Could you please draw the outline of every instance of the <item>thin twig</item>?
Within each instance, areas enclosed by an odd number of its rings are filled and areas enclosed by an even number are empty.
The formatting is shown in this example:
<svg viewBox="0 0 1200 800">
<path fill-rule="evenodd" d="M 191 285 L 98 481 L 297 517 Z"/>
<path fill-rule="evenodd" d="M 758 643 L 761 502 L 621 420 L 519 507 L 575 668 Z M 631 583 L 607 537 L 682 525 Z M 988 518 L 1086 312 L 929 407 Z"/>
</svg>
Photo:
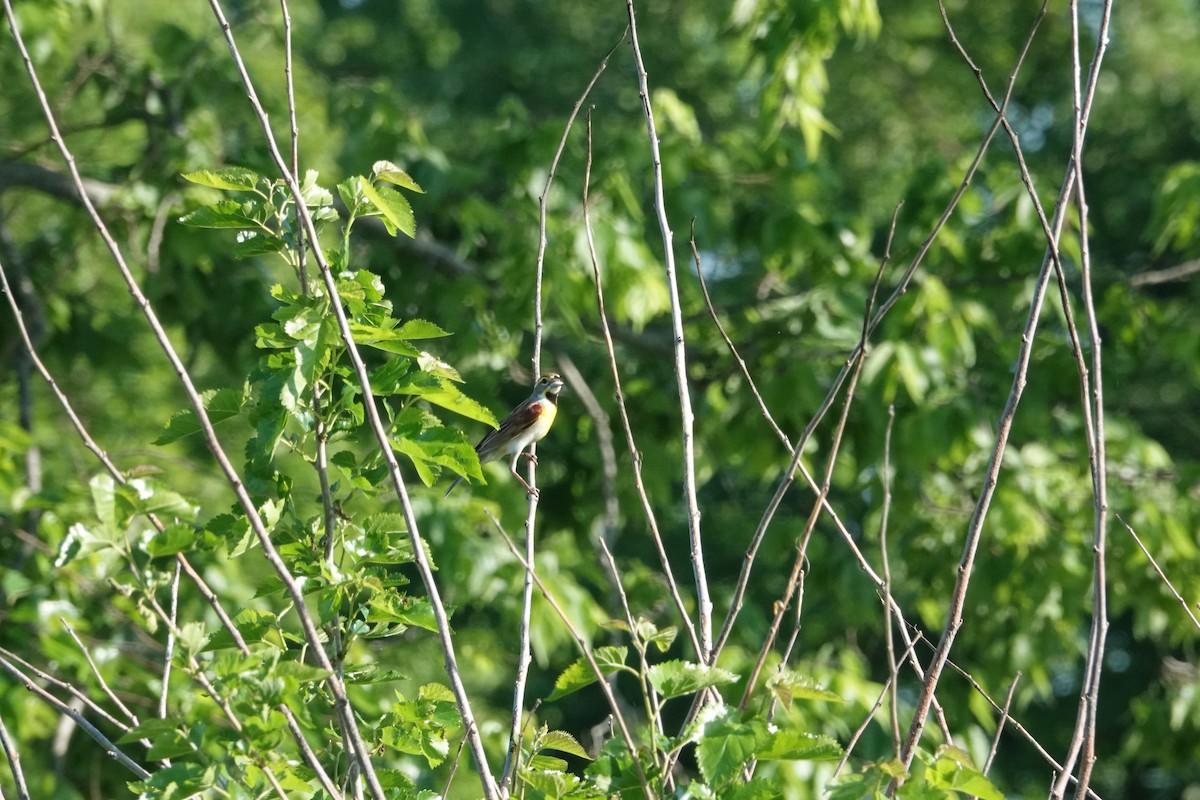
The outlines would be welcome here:
<svg viewBox="0 0 1200 800">
<path fill-rule="evenodd" d="M 989 771 L 997 753 L 1001 737 L 1006 723 L 1009 718 L 1011 706 L 1017 685 L 1023 673 L 1018 670 L 1009 686 L 1004 703 L 988 755 L 982 768 L 982 772 L 985 776 Z"/>
<path fill-rule="evenodd" d="M 149 778 L 151 774 L 127 756 L 98 729 L 87 720 L 79 711 L 36 684 L 15 665 L 0 654 L 0 667 L 12 675 L 27 689 L 60 713 L 67 716 L 96 742 L 115 760 L 142 780 Z"/>
<path fill-rule="evenodd" d="M 594 656 L 591 647 L 554 596 L 523 558 L 515 543 L 503 528 L 499 521 L 489 510 L 485 509 L 486 514 L 512 554 L 531 576 L 539 591 L 566 628 L 595 675 L 632 760 L 641 787 L 648 800 L 654 800 L 654 794 L 649 784 L 638 757 L 638 751 L 615 696 Z"/>
<path fill-rule="evenodd" d="M 590 111 L 588 121 L 587 155 L 585 166 L 582 206 L 584 221 L 584 228 L 595 286 L 598 313 L 614 386 L 614 393 L 626 440 L 626 445 L 632 461 L 634 482 L 660 563 L 681 624 L 688 635 L 697 659 L 701 659 L 703 651 L 697 632 L 685 605 L 668 557 L 654 511 L 645 489 L 642 472 L 642 459 L 637 447 L 624 397 L 610 325 L 606 314 L 603 289 L 590 214 L 589 193 L 592 159 Z"/>
<path fill-rule="evenodd" d="M 1084 139 L 1099 67 L 1107 47 L 1112 1 L 1104 2 L 1097 43 L 1088 77 L 1086 106 L 1081 89 L 1082 73 L 1078 1 L 1070 0 L 1071 21 L 1074 118 L 1072 156 L 1078 216 L 1082 294 L 1091 348 L 1091 397 L 1087 396 L 1087 370 L 1081 370 L 1089 462 L 1093 483 L 1093 578 L 1092 619 L 1076 728 L 1064 762 L 1065 769 L 1070 769 L 1078 751 L 1074 741 L 1081 741 L 1080 766 L 1075 796 L 1081 799 L 1088 788 L 1094 763 L 1099 692 L 1105 644 L 1109 623 L 1107 613 L 1106 545 L 1108 528 L 1108 507 L 1104 403 L 1102 367 L 1102 346 L 1093 293 L 1090 251 L 1089 220 L 1082 166 Z M 1050 794 L 1060 798 L 1066 789 L 1066 781 L 1060 773 Z"/>
<path fill-rule="evenodd" d="M 892 584 L 887 542 L 888 522 L 892 499 L 891 450 L 892 435 L 895 418 L 895 405 L 889 405 L 887 410 L 888 418 L 884 438 L 883 464 L 881 480 L 883 492 L 881 508 L 880 535 L 880 553 L 885 597 L 890 597 Z M 889 679 L 892 689 L 889 696 L 889 713 L 894 755 L 899 758 L 901 744 L 899 724 L 899 699 L 898 668 L 893 639 L 893 617 L 890 603 L 884 600 L 885 616 L 885 636 L 889 670 Z"/>
<path fill-rule="evenodd" d="M 37 678 L 68 693 L 109 723 L 126 733 L 131 729 L 129 725 L 111 714 L 86 694 L 72 684 L 43 671 L 20 656 L 4 647 L 0 647 L 0 655 L 14 663 Z"/>
<path fill-rule="evenodd" d="M 983 526 L 997 485 L 1001 464 L 1017 408 L 1023 395 L 1034 342 L 1049 280 L 1057 254 L 1057 244 L 1065 218 L 1066 200 L 1070 190 L 1070 180 L 1064 180 L 1051 228 L 1047 250 L 1034 290 L 1021 341 L 1013 383 L 998 425 L 981 492 L 969 523 L 945 626 L 914 708 L 913 718 L 906 737 L 901 759 L 906 767 L 911 765 L 942 672 L 949 657 L 949 653 L 962 622 L 962 614 Z M 988 135 L 994 135 L 1003 122 L 1017 75 L 1047 8 L 1044 4 L 1032 25 L 1022 50 L 1011 72 L 1008 87 Z"/>
<path fill-rule="evenodd" d="M 539 199 L 539 240 L 535 265 L 534 294 L 533 301 L 534 335 L 532 361 L 534 376 L 542 375 L 541 358 L 543 332 L 543 306 L 542 299 L 545 251 L 547 246 L 548 197 L 571 130 L 583 104 L 604 71 L 612 54 L 620 44 L 619 40 L 604 57 L 581 94 L 574 104 L 551 162 L 544 187 Z M 511 790 L 519 751 L 525 692 L 531 660 L 530 621 L 532 611 L 533 585 L 526 572 L 522 597 L 522 612 L 519 627 L 519 651 L 514 685 L 509 744 L 499 784 L 501 794 L 507 796 Z M 527 495 L 528 508 L 525 525 L 525 558 L 532 565 L 535 559 L 535 525 L 539 496 L 534 490 Z M 528 486 L 536 487 L 536 443 L 530 446 L 527 480 Z"/>
<path fill-rule="evenodd" d="M 461 740 L 452 761 L 443 792 L 441 794 L 441 798 L 449 797 L 449 790 L 458 768 L 463 750 L 467 742 L 465 735 Z"/>
<path fill-rule="evenodd" d="M 868 713 L 861 724 L 847 742 L 842 757 L 833 772 L 833 777 L 837 776 L 848 762 L 852 752 L 863 734 L 884 702 L 889 695 L 893 697 L 897 694 L 896 674 L 894 670 L 889 676 Z M 902 656 L 901 660 L 908 658 L 916 644 L 915 640 Z"/>
<path fill-rule="evenodd" d="M 16 788 L 18 800 L 30 800 L 30 796 L 20 760 L 20 753 L 10 736 L 1 714 L 0 716 L 0 745 L 3 749 L 11 771 Z"/>
<path fill-rule="evenodd" d="M 1007 717 L 1007 726 L 1015 730 L 1024 738 L 1055 772 L 1063 771 L 1062 767 L 1052 756 L 1021 723 L 1010 714 Z M 1004 707 L 993 699 L 983 688 L 976 679 L 951 660 L 947 660 L 947 666 L 963 677 L 997 713 L 1004 714 Z M 1087 795 L 1095 800 L 1102 800 L 1090 787 L 1087 791 Z M 1072 783 L 1076 783 L 1076 778 L 1072 775 L 1068 778 Z"/>
<path fill-rule="evenodd" d="M 285 717 L 289 729 L 300 750 L 305 761 L 317 776 L 324 790 L 334 800 L 341 800 L 341 794 L 322 765 L 316 754 L 308 743 L 298 722 L 290 709 L 282 704 L 276 707 Z"/>
<path fill-rule="evenodd" d="M 692 218 L 689 241 L 693 255 L 693 262 L 696 268 L 698 280 L 708 312 L 717 330 L 737 363 L 750 391 L 758 404 L 760 412 L 790 454 L 794 451 L 793 445 L 785 433 L 775 421 L 760 392 L 744 359 L 738 351 L 720 319 L 709 293 L 695 237 L 695 219 Z"/>
<path fill-rule="evenodd" d="M 1117 513 L 1116 517 L 1126 529 L 1147 558 L 1156 573 L 1181 605 L 1195 626 L 1200 630 L 1200 621 L 1194 613 L 1186 600 L 1175 587 L 1166 575 L 1138 535 L 1124 518 Z"/>
<path fill-rule="evenodd" d="M 159 719 L 166 719 L 168 712 L 168 703 L 170 691 L 170 678 L 176 640 L 173 632 L 168 631 L 167 639 L 164 651 L 160 693 L 158 707 Z M 170 592 L 170 604 L 169 611 L 172 623 L 177 623 L 179 589 L 182 570 L 182 563 L 176 559 Z"/>
<path fill-rule="evenodd" d="M 83 643 L 65 618 L 59 617 L 60 621 L 70 636 L 83 654 L 102 690 L 130 721 L 133 726 L 140 724 L 139 719 L 111 690 L 92 657 L 90 651 Z"/>
<path fill-rule="evenodd" d="M 639 91 L 647 128 L 654 180 L 655 209 L 664 248 L 664 260 L 671 311 L 674 361 L 682 428 L 684 494 L 687 508 L 690 555 L 695 579 L 699 619 L 698 630 L 700 645 L 699 661 L 705 664 L 712 663 L 712 606 L 704 562 L 695 471 L 695 454 L 694 417 L 688 384 L 682 310 L 680 302 L 672 233 L 666 214 L 660 145 L 652 108 L 647 75 L 638 39 L 635 10 L 633 0 L 626 0 L 630 40 L 639 80 Z"/>
</svg>

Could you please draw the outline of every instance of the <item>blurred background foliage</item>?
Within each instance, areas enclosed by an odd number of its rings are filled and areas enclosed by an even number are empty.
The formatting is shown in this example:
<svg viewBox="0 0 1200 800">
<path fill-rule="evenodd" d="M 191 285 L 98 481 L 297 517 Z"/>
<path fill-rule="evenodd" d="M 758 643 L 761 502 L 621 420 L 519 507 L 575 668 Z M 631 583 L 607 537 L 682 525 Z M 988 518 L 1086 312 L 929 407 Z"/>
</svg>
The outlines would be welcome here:
<svg viewBox="0 0 1200 800">
<path fill-rule="evenodd" d="M 784 431 L 794 440 L 818 406 L 858 335 L 865 300 L 900 201 L 885 289 L 909 262 L 953 193 L 993 116 L 971 72 L 951 46 L 935 5 L 865 0 L 668 0 L 639 7 L 639 27 L 663 146 L 668 208 L 682 265 L 691 220 L 714 304 Z M 626 26 L 624 5 L 488 0 L 325 0 L 292 4 L 301 163 L 331 184 L 389 158 L 420 182 L 415 241 L 363 226 L 354 244 L 359 262 L 382 276 L 398 317 L 428 319 L 455 334 L 430 345 L 466 377 L 465 390 L 500 414 L 527 393 L 539 198 L 571 106 Z M 1200 315 L 1200 161 L 1200 51 L 1194 2 L 1117 3 L 1085 156 L 1097 303 L 1104 342 L 1110 507 L 1134 528 L 1190 604 L 1200 598 Z M 293 277 L 278 261 L 231 258 L 232 238 L 176 222 L 208 197 L 179 173 L 239 164 L 270 174 L 271 164 L 207 5 L 150 0 L 24 0 L 15 10 L 69 144 L 200 388 L 239 387 L 257 360 L 253 331 L 276 307 L 267 289 Z M 1006 394 L 1044 243 L 1008 142 L 1000 135 L 902 300 L 876 335 L 833 482 L 832 503 L 878 567 L 884 433 L 889 405 L 895 406 L 889 552 L 896 598 L 933 640 L 940 634 L 962 541 Z M 1051 291 L 953 659 L 998 700 L 1020 670 L 1013 714 L 1055 757 L 1062 757 L 1073 724 L 1090 613 L 1092 507 L 1078 385 L 1057 293 Z M 203 518 L 228 510 L 231 500 L 199 441 L 150 445 L 185 400 L 83 212 L 72 197 L 11 39 L 0 50 L 0 259 L 34 294 L 20 292 L 44 357 L 95 436 L 125 470 L 143 466 L 204 501 Z M 564 395 L 559 425 L 541 447 L 540 569 L 574 615 L 603 644 L 602 621 L 619 615 L 594 542 L 613 541 L 634 606 L 664 625 L 673 615 L 630 476 L 598 319 L 583 224 L 584 120 L 572 132 L 548 202 L 544 368 L 573 363 L 609 417 L 590 418 L 574 392 Z M 0 323 L 0 525 L 0 644 L 86 688 L 96 683 L 58 620 L 65 617 L 96 650 L 107 678 L 130 703 L 152 706 L 162 636 L 107 585 L 103 559 L 56 570 L 53 557 L 69 526 L 92 515 L 88 481 L 98 470 L 43 384 L 33 379 L 29 425 L 19 419 L 20 344 L 9 314 Z M 594 128 L 590 209 L 620 368 L 652 498 L 679 577 L 689 576 L 668 306 L 644 128 L 629 45 L 620 44 L 587 102 Z M 1094 787 L 1101 797 L 1195 797 L 1200 790 L 1200 707 L 1197 632 L 1119 521 L 1109 534 L 1110 629 Z M 787 460 L 712 323 L 691 265 L 681 274 L 708 572 L 720 622 L 747 542 Z M 521 529 L 524 496 L 496 469 L 491 484 L 442 499 L 440 489 L 416 489 L 416 503 L 450 603 L 467 682 L 492 749 L 499 755 L 514 663 L 521 574 L 481 511 L 491 507 L 513 534 Z M 887 678 L 881 605 L 832 527 L 822 521 L 812 542 L 795 663 L 848 702 L 811 708 L 812 725 L 847 741 Z M 1052 2 L 1017 80 L 1010 112 L 1043 203 L 1051 206 L 1072 146 L 1068 4 Z M 44 798 L 116 796 L 128 776 L 81 736 L 53 745 L 57 717 L 4 676 L 0 709 Z M 797 485 L 767 536 L 725 667 L 745 674 L 765 631 L 813 495 Z M 1040 5 L 950 2 L 945 10 L 993 93 L 1000 95 Z M 242 0 L 226 8 L 277 133 L 287 135 L 279 5 Z M 965 681 L 948 674 L 939 695 L 957 739 L 982 762 L 996 718 Z M 367 646 L 366 657 L 404 673 L 406 690 L 442 675 L 434 637 L 417 631 Z M 1004 734 L 992 777 L 1011 796 L 1044 794 L 1049 766 L 1012 730 Z M 533 698 L 576 656 L 563 626 L 535 605 Z M 250 606 L 265 569 L 253 554 L 201 564 L 205 575 L 231 602 Z M 598 693 L 540 707 L 539 717 L 582 738 L 606 716 Z M 606 528 L 598 425 L 617 434 L 619 520 Z M 815 796 L 829 772 L 780 771 L 774 778 L 793 797 Z M 891 741 L 885 723 L 870 728 L 855 758 L 886 758 Z M 360 709 L 386 708 L 386 684 L 357 689 Z M 828 452 L 830 420 L 809 445 L 815 472 Z M 1089 54 L 1101 5 L 1080 3 Z M 205 620 L 203 600 L 185 591 L 181 615 Z M 1073 303 L 1080 303 L 1077 259 L 1067 259 Z M 27 455 L 40 453 L 40 483 L 30 486 Z M 224 430 L 233 452 L 251 430 Z M 915 698 L 915 683 L 903 676 L 901 702 Z"/>
</svg>

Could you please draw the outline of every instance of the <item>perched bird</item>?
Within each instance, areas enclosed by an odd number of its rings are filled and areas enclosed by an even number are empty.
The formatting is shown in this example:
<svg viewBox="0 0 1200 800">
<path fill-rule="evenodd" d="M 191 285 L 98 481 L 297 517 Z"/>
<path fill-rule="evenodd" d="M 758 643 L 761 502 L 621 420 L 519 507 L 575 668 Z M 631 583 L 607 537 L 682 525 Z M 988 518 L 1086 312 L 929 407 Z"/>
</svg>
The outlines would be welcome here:
<svg viewBox="0 0 1200 800">
<path fill-rule="evenodd" d="M 557 373 L 546 373 L 539 378 L 530 396 L 504 418 L 497 429 L 488 433 L 475 448 L 480 462 L 485 463 L 511 453 L 510 471 L 532 495 L 537 493 L 516 471 L 517 461 L 527 448 L 546 436 L 555 420 L 559 393 L 565 385 L 563 379 Z M 464 479 L 460 476 L 454 481 L 446 492 L 445 497 Z"/>
</svg>

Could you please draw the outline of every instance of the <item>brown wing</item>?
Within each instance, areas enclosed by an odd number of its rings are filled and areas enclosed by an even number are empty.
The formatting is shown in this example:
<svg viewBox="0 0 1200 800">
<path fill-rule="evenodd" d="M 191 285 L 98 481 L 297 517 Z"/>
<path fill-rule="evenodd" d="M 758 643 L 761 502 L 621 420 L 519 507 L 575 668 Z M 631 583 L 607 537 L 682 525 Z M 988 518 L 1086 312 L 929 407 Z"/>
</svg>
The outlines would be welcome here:
<svg viewBox="0 0 1200 800">
<path fill-rule="evenodd" d="M 544 410 L 541 404 L 526 400 L 501 421 L 499 428 L 487 434 L 475 448 L 481 462 L 490 460 L 505 452 L 509 445 L 518 440 L 522 434 L 530 430 L 541 416 Z"/>
</svg>

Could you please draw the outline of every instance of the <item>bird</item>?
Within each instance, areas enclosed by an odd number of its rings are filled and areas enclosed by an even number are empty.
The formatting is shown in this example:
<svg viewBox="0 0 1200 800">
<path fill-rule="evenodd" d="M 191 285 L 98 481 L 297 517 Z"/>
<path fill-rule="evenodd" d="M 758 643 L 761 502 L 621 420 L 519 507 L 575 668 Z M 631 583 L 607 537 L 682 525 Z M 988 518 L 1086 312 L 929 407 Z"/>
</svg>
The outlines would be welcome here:
<svg viewBox="0 0 1200 800">
<path fill-rule="evenodd" d="M 516 468 L 518 460 L 523 453 L 530 459 L 536 460 L 531 453 L 525 453 L 526 449 L 546 436 L 554 422 L 557 414 L 558 395 L 565 385 L 562 377 L 553 371 L 542 375 L 535 384 L 531 394 L 501 421 L 497 429 L 490 432 L 476 445 L 475 450 L 481 464 L 511 454 L 510 470 L 531 495 L 535 496 L 539 493 L 518 474 Z M 448 496 L 463 479 L 461 475 L 451 484 L 444 497 Z"/>
</svg>

